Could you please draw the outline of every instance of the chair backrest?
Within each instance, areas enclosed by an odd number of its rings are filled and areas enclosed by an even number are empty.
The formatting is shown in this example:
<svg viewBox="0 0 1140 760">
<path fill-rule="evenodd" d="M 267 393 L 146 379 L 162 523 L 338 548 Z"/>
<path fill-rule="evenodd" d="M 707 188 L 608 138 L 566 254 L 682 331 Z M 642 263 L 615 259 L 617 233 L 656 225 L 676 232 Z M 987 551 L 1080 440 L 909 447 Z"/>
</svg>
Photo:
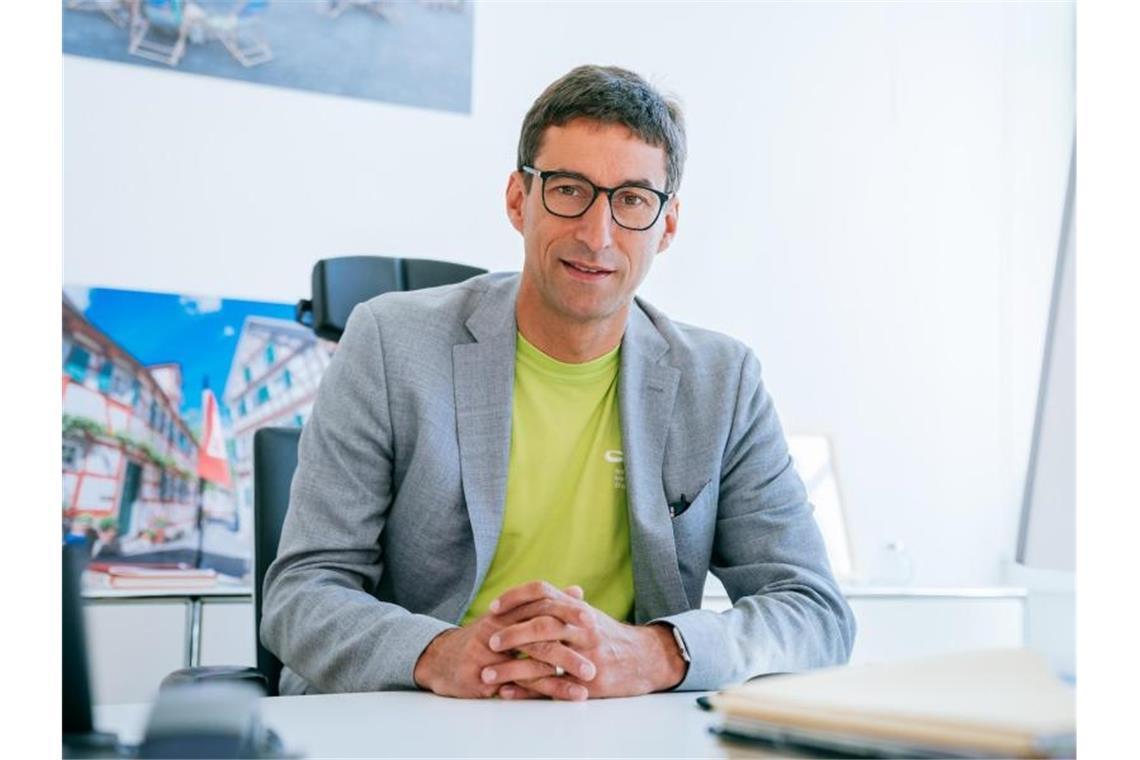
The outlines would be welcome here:
<svg viewBox="0 0 1140 760">
<path fill-rule="evenodd" d="M 486 272 L 484 269 L 445 261 L 368 256 L 350 256 L 324 259 L 317 262 L 312 271 L 312 299 L 298 303 L 298 318 L 311 327 L 318 336 L 330 340 L 339 340 L 351 311 L 356 305 L 377 295 L 392 291 L 406 291 L 457 283 Z"/>
<path fill-rule="evenodd" d="M 263 583 L 267 569 L 276 557 L 282 528 L 288 506 L 291 483 L 297 464 L 297 450 L 301 429 L 266 427 L 255 431 L 253 448 L 254 502 L 254 614 L 257 669 L 267 678 L 269 696 L 277 696 L 282 662 L 261 644 L 259 633 L 262 610 Z"/>
</svg>

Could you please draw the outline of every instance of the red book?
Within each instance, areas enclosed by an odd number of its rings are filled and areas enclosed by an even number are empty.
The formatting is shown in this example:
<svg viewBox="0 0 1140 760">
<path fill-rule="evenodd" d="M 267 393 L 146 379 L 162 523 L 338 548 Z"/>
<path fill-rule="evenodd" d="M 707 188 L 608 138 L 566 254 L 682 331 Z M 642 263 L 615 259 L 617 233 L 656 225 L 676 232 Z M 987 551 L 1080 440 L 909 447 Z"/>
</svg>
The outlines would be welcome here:
<svg viewBox="0 0 1140 760">
<path fill-rule="evenodd" d="M 201 569 L 175 565 L 162 566 L 158 565 L 144 566 L 93 562 L 88 565 L 89 570 L 103 575 L 110 587 L 125 589 L 207 587 L 216 585 L 217 573 L 211 569 Z"/>
</svg>

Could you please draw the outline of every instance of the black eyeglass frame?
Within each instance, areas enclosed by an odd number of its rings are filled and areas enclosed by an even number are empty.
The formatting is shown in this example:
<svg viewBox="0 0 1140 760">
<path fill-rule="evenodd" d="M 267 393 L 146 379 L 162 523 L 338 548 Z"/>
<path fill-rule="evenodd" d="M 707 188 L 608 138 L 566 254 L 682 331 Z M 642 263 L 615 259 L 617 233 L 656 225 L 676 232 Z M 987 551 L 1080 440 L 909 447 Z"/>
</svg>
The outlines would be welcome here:
<svg viewBox="0 0 1140 760">
<path fill-rule="evenodd" d="M 659 219 L 668 202 L 675 196 L 674 192 L 666 193 L 644 185 L 635 183 L 626 183 L 613 188 L 599 186 L 580 174 L 562 171 L 541 171 L 530 165 L 520 166 L 520 171 L 541 179 L 542 184 L 540 192 L 545 210 L 555 216 L 569 219 L 580 218 L 592 207 L 600 194 L 607 194 L 610 214 L 615 224 L 630 231 L 644 231 L 653 227 Z M 613 193 L 627 188 L 635 188 L 651 192 L 658 196 L 661 202 L 656 215 L 650 223 L 643 227 L 631 227 L 620 222 L 614 212 Z M 580 213 L 571 215 L 556 212 L 550 209 L 546 202 L 545 191 L 546 181 L 552 177 L 567 177 L 584 182 L 592 188 L 594 194 Z"/>
</svg>

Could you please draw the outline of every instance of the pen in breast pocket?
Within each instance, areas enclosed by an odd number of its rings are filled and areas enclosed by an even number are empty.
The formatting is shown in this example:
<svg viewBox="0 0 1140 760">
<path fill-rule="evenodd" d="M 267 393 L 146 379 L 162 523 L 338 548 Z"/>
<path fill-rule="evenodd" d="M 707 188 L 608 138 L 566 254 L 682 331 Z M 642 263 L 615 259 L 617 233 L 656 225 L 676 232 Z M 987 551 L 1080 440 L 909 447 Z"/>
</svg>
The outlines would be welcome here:
<svg viewBox="0 0 1140 760">
<path fill-rule="evenodd" d="M 668 504 L 669 512 L 671 518 L 675 518 L 687 510 L 691 503 L 684 494 L 681 494 L 680 498 L 677 502 Z"/>
</svg>

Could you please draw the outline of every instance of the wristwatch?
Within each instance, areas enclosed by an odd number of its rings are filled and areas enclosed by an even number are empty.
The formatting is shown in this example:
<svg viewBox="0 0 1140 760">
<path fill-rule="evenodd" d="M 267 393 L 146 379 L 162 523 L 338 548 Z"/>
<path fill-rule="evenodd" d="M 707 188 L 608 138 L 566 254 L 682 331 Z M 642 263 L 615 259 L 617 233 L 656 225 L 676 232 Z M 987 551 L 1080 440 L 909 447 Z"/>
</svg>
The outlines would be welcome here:
<svg viewBox="0 0 1140 760">
<path fill-rule="evenodd" d="M 691 663 L 691 657 L 683 637 L 678 627 L 674 625 L 670 624 L 671 629 L 681 657 L 688 667 Z"/>
</svg>

